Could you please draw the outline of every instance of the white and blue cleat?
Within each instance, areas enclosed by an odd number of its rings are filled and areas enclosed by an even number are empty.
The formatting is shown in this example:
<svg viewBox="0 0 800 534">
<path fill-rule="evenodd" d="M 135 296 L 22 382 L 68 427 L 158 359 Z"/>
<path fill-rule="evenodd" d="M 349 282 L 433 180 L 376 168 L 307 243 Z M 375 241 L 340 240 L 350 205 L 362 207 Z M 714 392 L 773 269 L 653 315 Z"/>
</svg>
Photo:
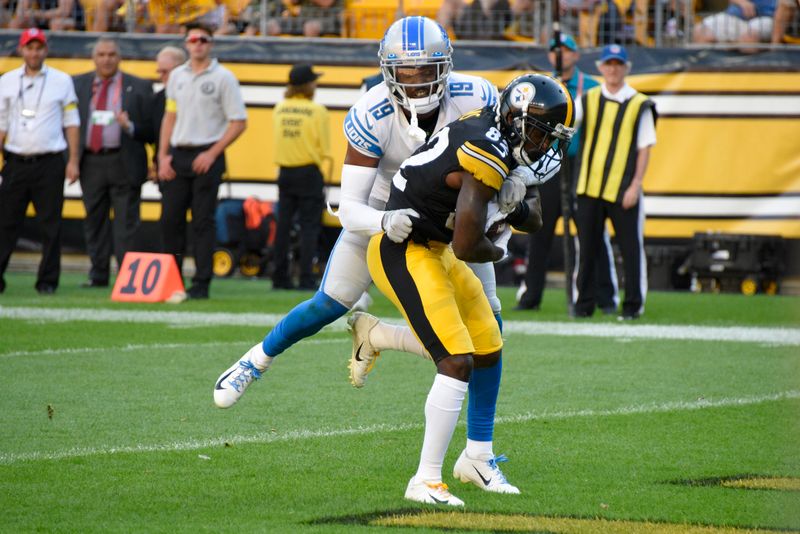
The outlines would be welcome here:
<svg viewBox="0 0 800 534">
<path fill-rule="evenodd" d="M 256 380 L 260 379 L 263 373 L 268 369 L 271 362 L 271 358 L 267 358 L 267 364 L 261 368 L 257 367 L 252 360 L 252 354 L 255 349 L 261 350 L 261 344 L 260 343 L 248 351 L 242 358 L 221 374 L 217 381 L 213 392 L 215 404 L 220 408 L 228 408 L 235 404 L 243 395 L 247 388 Z"/>
<path fill-rule="evenodd" d="M 467 456 L 465 449 L 459 457 L 454 467 L 453 474 L 454 477 L 465 483 L 472 483 L 485 491 L 497 493 L 512 494 L 519 494 L 520 490 L 516 487 L 508 483 L 504 475 L 497 464 L 508 460 L 502 455 L 485 459 L 473 459 Z"/>
</svg>

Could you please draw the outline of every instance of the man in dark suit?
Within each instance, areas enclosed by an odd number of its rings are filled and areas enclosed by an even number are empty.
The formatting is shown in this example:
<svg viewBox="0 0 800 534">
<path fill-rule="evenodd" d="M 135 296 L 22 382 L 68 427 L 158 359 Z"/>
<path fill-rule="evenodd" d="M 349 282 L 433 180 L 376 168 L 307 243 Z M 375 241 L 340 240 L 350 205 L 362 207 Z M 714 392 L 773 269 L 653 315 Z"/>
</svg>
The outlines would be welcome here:
<svg viewBox="0 0 800 534">
<path fill-rule="evenodd" d="M 153 93 L 151 83 L 119 71 L 120 55 L 116 40 L 101 37 L 95 44 L 92 57 L 95 64 L 95 71 L 76 76 L 74 80 L 81 120 L 81 184 L 86 215 L 84 225 L 87 249 L 91 262 L 89 280 L 82 287 L 108 287 L 113 235 L 113 250 L 119 268 L 126 252 L 132 249 L 134 237 L 140 222 L 140 201 L 141 187 L 147 176 L 147 159 L 145 143 L 154 141 Z M 110 220 L 110 210 L 113 206 L 114 218 Z"/>
</svg>

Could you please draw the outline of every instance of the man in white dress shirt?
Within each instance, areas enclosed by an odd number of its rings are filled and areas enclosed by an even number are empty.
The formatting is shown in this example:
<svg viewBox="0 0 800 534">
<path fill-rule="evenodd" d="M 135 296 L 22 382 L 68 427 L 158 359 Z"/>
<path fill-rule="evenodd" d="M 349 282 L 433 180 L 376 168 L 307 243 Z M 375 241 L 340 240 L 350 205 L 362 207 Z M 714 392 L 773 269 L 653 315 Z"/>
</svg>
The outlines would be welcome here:
<svg viewBox="0 0 800 534">
<path fill-rule="evenodd" d="M 40 294 L 53 294 L 58 286 L 60 271 L 60 241 L 63 199 L 64 177 L 70 185 L 79 179 L 79 119 L 76 96 L 71 76 L 43 64 L 47 54 L 47 38 L 41 30 L 31 28 L 21 33 L 18 50 L 25 64 L 0 77 L 0 144 L 3 150 L 4 162 L 0 184 L 0 294 L 6 289 L 3 276 L 23 224 L 28 203 L 33 202 L 42 235 L 42 255 L 35 287 Z M 68 160 L 64 157 L 68 147 Z"/>
</svg>

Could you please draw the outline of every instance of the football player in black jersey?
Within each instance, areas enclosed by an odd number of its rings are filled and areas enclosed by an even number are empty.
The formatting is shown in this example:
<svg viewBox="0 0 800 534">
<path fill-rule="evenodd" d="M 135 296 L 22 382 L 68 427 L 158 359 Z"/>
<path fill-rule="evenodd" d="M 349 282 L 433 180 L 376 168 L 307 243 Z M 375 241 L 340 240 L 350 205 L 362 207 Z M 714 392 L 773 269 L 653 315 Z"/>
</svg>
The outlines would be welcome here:
<svg viewBox="0 0 800 534">
<path fill-rule="evenodd" d="M 441 477 L 441 467 L 466 394 L 472 368 L 496 365 L 502 345 L 500 330 L 480 282 L 464 262 L 492 262 L 501 259 L 506 252 L 485 234 L 499 220 L 525 230 L 535 219 L 526 200 L 516 203 L 507 215 L 498 209 L 497 196 L 505 181 L 512 181 L 516 167 L 532 168 L 545 157 L 560 158 L 572 134 L 573 102 L 564 85 L 547 75 L 529 74 L 514 79 L 501 94 L 498 105 L 470 112 L 441 130 L 404 162 L 394 179 L 387 209 L 413 208 L 419 214 L 408 240 L 395 244 L 383 234 L 372 236 L 367 253 L 369 271 L 377 287 L 397 306 L 437 365 L 437 374 L 425 405 L 426 427 L 419 468 L 408 484 L 405 497 L 414 501 L 462 506 L 463 502 L 449 492 Z"/>
</svg>

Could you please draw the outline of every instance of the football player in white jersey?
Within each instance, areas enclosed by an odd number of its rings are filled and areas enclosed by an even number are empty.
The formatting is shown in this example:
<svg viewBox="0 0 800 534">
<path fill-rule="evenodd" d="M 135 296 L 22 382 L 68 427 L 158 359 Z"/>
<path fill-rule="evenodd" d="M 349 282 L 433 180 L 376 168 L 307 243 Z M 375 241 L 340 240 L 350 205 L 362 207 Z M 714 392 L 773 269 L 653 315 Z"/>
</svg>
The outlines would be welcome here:
<svg viewBox="0 0 800 534">
<path fill-rule="evenodd" d="M 332 251 L 318 292 L 310 299 L 298 305 L 268 333 L 266 337 L 248 351 L 218 378 L 214 391 L 215 404 L 226 409 L 239 400 L 248 386 L 271 366 L 275 357 L 297 342 L 316 333 L 324 326 L 345 315 L 371 283 L 365 257 L 370 236 L 384 231 L 391 240 L 404 241 L 412 229 L 413 210 L 383 211 L 389 195 L 391 180 L 403 161 L 431 135 L 466 112 L 496 104 L 497 89 L 485 79 L 452 72 L 452 47 L 445 31 L 438 23 L 424 17 L 407 17 L 393 23 L 382 40 L 379 53 L 384 81 L 368 91 L 353 105 L 344 122 L 344 132 L 349 142 L 342 173 L 339 215 L 343 229 Z M 468 408 L 468 446 L 459 461 L 463 466 L 464 478 L 485 490 L 503 493 L 520 493 L 517 488 L 507 483 L 497 464 L 492 445 L 495 407 L 499 388 L 501 367 L 499 363 L 491 368 L 473 373 Z M 429 357 L 408 327 L 397 327 L 382 346 Z M 493 264 L 472 265 L 482 283 L 499 321 L 500 303 L 496 295 Z M 365 351 L 355 357 L 366 369 L 374 363 L 375 352 Z"/>
</svg>

